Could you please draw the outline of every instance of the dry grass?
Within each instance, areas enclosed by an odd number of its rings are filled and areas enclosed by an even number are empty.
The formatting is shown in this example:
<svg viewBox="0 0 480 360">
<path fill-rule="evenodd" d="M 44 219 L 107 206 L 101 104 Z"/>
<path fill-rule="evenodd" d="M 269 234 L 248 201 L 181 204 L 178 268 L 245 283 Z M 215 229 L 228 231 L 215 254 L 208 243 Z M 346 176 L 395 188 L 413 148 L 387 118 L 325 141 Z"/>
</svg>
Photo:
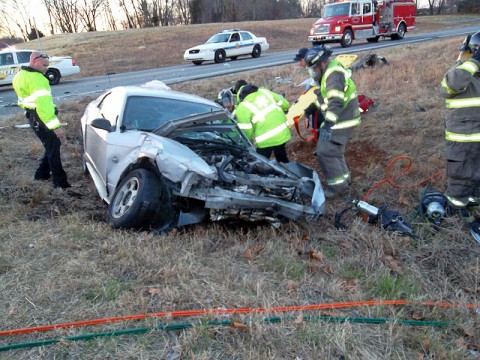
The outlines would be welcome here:
<svg viewBox="0 0 480 360">
<path fill-rule="evenodd" d="M 400 299 L 446 301 L 458 304 L 476 303 L 480 293 L 479 249 L 457 217 L 446 218 L 438 232 L 423 218 L 412 221 L 419 238 L 412 240 L 364 223 L 359 216 L 351 214 L 345 220 L 350 229 L 341 233 L 333 227 L 333 214 L 348 205 L 342 200 L 328 202 L 328 214 L 316 223 L 288 223 L 279 229 L 253 224 L 204 224 L 187 227 L 162 235 L 113 230 L 104 222 L 105 206 L 100 202 L 91 180 L 81 174 L 81 143 L 78 120 L 89 98 L 77 103 L 61 106 L 62 120 L 68 123 L 68 137 L 63 149 L 65 167 L 80 196 L 73 197 L 31 180 L 42 148 L 30 130 L 9 127 L 0 131 L 1 178 L 0 183 L 0 316 L 3 320 L 0 330 L 161 311 L 247 307 L 273 307 L 377 299 Z M 49 346 L 21 349 L 1 353 L 1 359 L 338 359 L 445 359 L 476 359 L 480 345 L 478 313 L 463 308 L 447 309 L 423 306 L 419 304 L 399 307 L 358 307 L 319 312 L 303 312 L 303 318 L 297 313 L 275 314 L 286 318 L 282 323 L 266 323 L 259 314 L 218 317 L 211 316 L 175 319 L 152 318 L 147 320 L 0 338 L 0 345 L 11 344 L 111 330 L 185 322 L 197 324 L 196 328 L 174 331 L 153 331 L 146 334 L 98 338 L 90 341 L 65 341 Z M 384 178 L 387 162 L 399 155 L 409 155 L 414 161 L 413 170 L 397 181 L 402 185 L 414 184 L 443 168 L 443 103 L 437 92 L 440 80 L 447 68 L 454 63 L 461 37 L 381 51 L 391 65 L 360 70 L 353 75 L 359 91 L 379 100 L 378 108 L 367 114 L 347 149 L 347 159 L 353 175 L 353 196 L 361 199 L 372 185 Z M 298 83 L 306 78 L 306 72 L 292 65 L 175 85 L 179 89 L 211 98 L 240 77 L 286 94 L 293 101 L 302 90 L 292 84 L 274 81 L 276 77 L 289 78 Z M 384 185 L 371 194 L 372 203 L 400 210 L 406 219 L 413 220 L 422 188 L 400 189 Z M 457 325 L 445 328 L 410 326 L 392 323 L 381 325 L 308 321 L 308 315 L 449 321 Z M 313 147 L 295 136 L 288 146 L 290 157 L 319 169 L 312 154 Z M 205 327 L 205 320 L 234 320 L 246 326 Z M 444 191 L 445 179 L 443 175 L 434 181 L 434 187 Z M 18 116 L 9 120 L 9 124 L 21 124 L 25 120 Z"/>
<path fill-rule="evenodd" d="M 307 38 L 311 25 L 318 19 L 308 18 L 306 19 L 296 19 L 234 23 L 223 23 L 139 29 L 135 29 L 113 32 L 97 32 L 74 34 L 64 34 L 41 39 L 42 45 L 46 52 L 52 55 L 72 55 L 81 68 L 81 76 L 94 76 L 175 65 L 183 62 L 183 54 L 185 49 L 204 42 L 215 33 L 224 29 L 239 27 L 250 31 L 259 36 L 266 36 L 272 51 L 290 50 L 309 46 Z M 472 15 L 454 15 L 450 16 L 426 16 L 417 18 L 415 33 L 429 32 L 441 29 L 473 25 L 478 22 L 478 16 Z M 22 48 L 39 48 L 38 40 L 18 45 Z"/>
</svg>

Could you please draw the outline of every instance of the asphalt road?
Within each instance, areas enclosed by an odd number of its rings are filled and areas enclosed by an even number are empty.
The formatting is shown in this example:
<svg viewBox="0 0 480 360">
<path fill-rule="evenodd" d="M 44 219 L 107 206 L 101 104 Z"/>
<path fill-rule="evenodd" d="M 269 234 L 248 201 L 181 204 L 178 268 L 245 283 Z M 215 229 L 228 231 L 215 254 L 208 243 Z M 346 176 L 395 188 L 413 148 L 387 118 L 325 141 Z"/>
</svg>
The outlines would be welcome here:
<svg viewBox="0 0 480 360">
<path fill-rule="evenodd" d="M 259 58 L 244 57 L 234 61 L 227 61 L 221 64 L 209 63 L 204 63 L 200 66 L 196 66 L 190 63 L 168 67 L 132 72 L 71 80 L 65 78 L 57 85 L 52 87 L 52 93 L 57 104 L 70 101 L 77 97 L 101 93 L 115 86 L 142 84 L 149 81 L 158 80 L 168 84 L 229 74 L 257 69 L 282 65 L 293 63 L 293 57 L 298 49 L 288 51 L 274 52 L 266 52 Z M 408 33 L 404 39 L 395 41 L 389 39 L 381 40 L 377 43 L 356 42 L 350 47 L 345 49 L 337 44 L 333 44 L 334 55 L 373 50 L 393 46 L 402 46 L 412 43 L 436 40 L 448 37 L 464 35 L 478 31 L 478 25 L 417 35 Z M 21 110 L 16 105 L 17 98 L 11 86 L 6 87 L 0 87 L 0 120 L 7 119 Z"/>
</svg>

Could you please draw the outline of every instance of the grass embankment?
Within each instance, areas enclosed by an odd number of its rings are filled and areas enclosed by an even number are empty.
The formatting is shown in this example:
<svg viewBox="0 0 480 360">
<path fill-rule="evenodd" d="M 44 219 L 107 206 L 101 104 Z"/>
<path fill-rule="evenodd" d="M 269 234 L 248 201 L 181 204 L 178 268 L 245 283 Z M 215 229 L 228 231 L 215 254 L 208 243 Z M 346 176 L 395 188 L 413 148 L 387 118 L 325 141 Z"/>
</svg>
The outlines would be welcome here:
<svg viewBox="0 0 480 360">
<path fill-rule="evenodd" d="M 262 322 L 262 315 L 210 316 L 182 319 L 156 319 L 1 338 L 1 345 L 124 328 L 183 322 L 203 324 L 208 320 L 236 320 L 236 326 L 208 328 L 201 326 L 182 331 L 158 331 L 136 336 L 106 337 L 84 342 L 63 342 L 40 348 L 22 349 L 0 354 L 5 359 L 80 358 L 85 359 L 176 359 L 353 359 L 474 359 L 480 345 L 478 312 L 461 308 L 449 309 L 421 306 L 423 300 L 445 301 L 462 305 L 476 302 L 479 296 L 479 248 L 457 217 L 446 218 L 437 230 L 426 219 L 414 218 L 423 187 L 401 189 L 383 184 L 369 198 L 372 204 L 398 210 L 413 225 L 418 236 L 415 240 L 364 223 L 358 215 L 351 214 L 344 219 L 349 230 L 340 233 L 333 225 L 334 213 L 349 205 L 344 200 L 328 201 L 328 214 L 315 223 L 289 223 L 278 229 L 265 225 L 242 225 L 202 224 L 176 230 L 164 235 L 113 230 L 104 222 L 105 206 L 100 202 L 91 180 L 82 176 L 79 119 L 88 99 L 61 108 L 62 120 L 68 123 L 63 155 L 66 169 L 80 196 L 76 198 L 53 190 L 49 185 L 32 181 L 33 173 L 43 149 L 31 131 L 10 127 L 0 131 L 2 161 L 0 165 L 0 302 L 1 330 L 108 317 L 164 311 L 245 307 L 273 307 L 377 299 L 407 299 L 420 302 L 416 305 L 395 307 L 380 306 L 282 314 L 293 319 L 276 324 Z M 353 176 L 352 197 L 362 198 L 373 185 L 384 178 L 387 162 L 400 155 L 410 156 L 414 163 L 411 171 L 395 179 L 401 186 L 415 184 L 443 168 L 443 101 L 438 95 L 439 83 L 444 73 L 455 61 L 461 37 L 382 50 L 390 65 L 362 69 L 353 75 L 359 91 L 377 100 L 379 107 L 367 114 L 347 148 L 347 159 Z M 211 97 L 240 77 L 285 94 L 292 102 L 302 90 L 292 84 L 299 83 L 308 76 L 304 70 L 291 65 L 264 70 L 175 85 L 173 88 Z M 309 315 L 448 321 L 456 325 L 445 328 L 410 326 L 392 323 L 381 325 L 306 321 Z M 288 146 L 290 157 L 319 169 L 312 154 L 314 147 L 295 136 Z M 442 175 L 433 181 L 433 187 L 444 191 L 446 178 Z M 18 116 L 10 120 L 11 124 L 23 123 L 24 119 Z M 293 83 L 279 82 L 277 78 L 292 79 Z"/>
</svg>

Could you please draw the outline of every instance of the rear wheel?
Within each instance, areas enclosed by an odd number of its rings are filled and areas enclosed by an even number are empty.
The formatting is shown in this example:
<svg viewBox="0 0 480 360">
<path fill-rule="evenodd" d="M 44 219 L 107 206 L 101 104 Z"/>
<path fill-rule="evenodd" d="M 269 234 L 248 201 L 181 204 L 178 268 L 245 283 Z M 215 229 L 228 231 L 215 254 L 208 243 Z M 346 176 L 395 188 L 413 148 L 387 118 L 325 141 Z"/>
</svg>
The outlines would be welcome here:
<svg viewBox="0 0 480 360">
<path fill-rule="evenodd" d="M 353 40 L 353 34 L 351 30 L 350 29 L 346 29 L 344 32 L 341 42 L 341 46 L 345 48 L 350 46 L 352 44 Z"/>
<path fill-rule="evenodd" d="M 202 61 L 193 61 L 191 62 L 195 65 L 200 65 L 204 62 Z"/>
<path fill-rule="evenodd" d="M 258 45 L 255 45 L 251 54 L 252 58 L 256 58 L 260 57 L 261 53 L 261 46 L 257 44 Z"/>
<path fill-rule="evenodd" d="M 55 69 L 48 69 L 45 75 L 49 81 L 50 85 L 56 85 L 59 83 L 61 76 L 59 71 Z"/>
<path fill-rule="evenodd" d="M 226 58 L 226 54 L 224 50 L 222 49 L 220 49 L 215 52 L 215 56 L 214 59 L 215 63 L 222 63 L 224 62 Z"/>
<path fill-rule="evenodd" d="M 107 213 L 107 220 L 115 228 L 122 228 L 147 229 L 153 227 L 157 228 L 161 227 L 164 228 L 169 226 L 173 222 L 174 216 L 174 210 L 172 204 L 171 193 L 157 176 L 153 173 L 145 169 L 136 169 L 129 173 L 121 182 L 114 194 L 109 205 Z"/>
</svg>

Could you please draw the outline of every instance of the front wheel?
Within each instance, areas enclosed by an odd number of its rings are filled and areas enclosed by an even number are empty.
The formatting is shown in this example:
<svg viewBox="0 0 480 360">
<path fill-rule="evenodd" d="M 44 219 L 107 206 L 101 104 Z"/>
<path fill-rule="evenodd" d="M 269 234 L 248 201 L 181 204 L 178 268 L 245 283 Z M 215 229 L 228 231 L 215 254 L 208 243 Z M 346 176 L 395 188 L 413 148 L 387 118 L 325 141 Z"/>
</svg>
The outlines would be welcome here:
<svg viewBox="0 0 480 360">
<path fill-rule="evenodd" d="M 167 227 L 173 222 L 174 216 L 171 194 L 169 190 L 155 174 L 145 169 L 136 169 L 129 173 L 121 182 L 115 191 L 108 208 L 107 213 L 107 221 L 115 228 L 128 229 L 126 228 L 143 229 L 147 229 L 153 227 Z"/>
<path fill-rule="evenodd" d="M 49 81 L 50 85 L 57 85 L 60 81 L 61 76 L 59 71 L 55 69 L 48 69 L 45 75 Z"/>
<path fill-rule="evenodd" d="M 260 45 L 256 44 L 258 45 L 255 45 L 251 54 L 252 58 L 256 58 L 260 57 L 262 49 L 261 51 L 261 49 Z"/>
<path fill-rule="evenodd" d="M 214 59 L 215 63 L 222 63 L 224 62 L 226 58 L 226 54 L 224 50 L 222 49 L 218 50 L 215 53 Z"/>
<path fill-rule="evenodd" d="M 398 28 L 398 29 L 397 33 L 392 35 L 391 38 L 393 40 L 402 40 L 405 35 L 406 31 L 406 27 L 404 23 L 401 23 Z"/>
<path fill-rule="evenodd" d="M 346 29 L 344 32 L 341 42 L 341 46 L 345 48 L 351 46 L 351 45 L 353 41 L 353 34 L 351 30 L 350 29 Z"/>
</svg>

